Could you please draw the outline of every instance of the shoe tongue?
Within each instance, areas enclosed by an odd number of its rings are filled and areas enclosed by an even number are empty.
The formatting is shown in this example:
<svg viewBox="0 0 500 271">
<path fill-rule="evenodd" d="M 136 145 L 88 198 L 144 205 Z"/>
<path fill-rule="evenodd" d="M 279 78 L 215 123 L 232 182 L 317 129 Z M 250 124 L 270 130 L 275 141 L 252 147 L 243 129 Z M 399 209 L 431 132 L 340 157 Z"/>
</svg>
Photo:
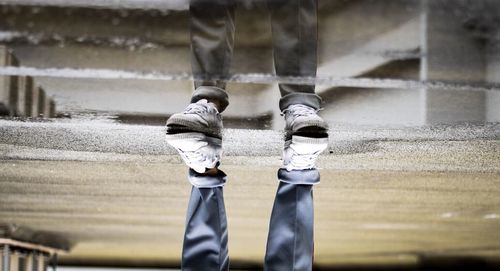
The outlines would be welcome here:
<svg viewBox="0 0 500 271">
<path fill-rule="evenodd" d="M 292 105 L 288 108 L 288 112 L 289 112 L 294 115 L 308 115 L 316 113 L 315 109 L 308 106 L 298 104 L 296 105 Z"/>
<path fill-rule="evenodd" d="M 205 106 L 205 107 L 208 106 L 213 109 L 217 111 L 218 112 L 216 105 L 214 103 L 210 102 L 206 99 L 202 99 L 196 102 L 196 104 L 199 104 Z"/>
</svg>

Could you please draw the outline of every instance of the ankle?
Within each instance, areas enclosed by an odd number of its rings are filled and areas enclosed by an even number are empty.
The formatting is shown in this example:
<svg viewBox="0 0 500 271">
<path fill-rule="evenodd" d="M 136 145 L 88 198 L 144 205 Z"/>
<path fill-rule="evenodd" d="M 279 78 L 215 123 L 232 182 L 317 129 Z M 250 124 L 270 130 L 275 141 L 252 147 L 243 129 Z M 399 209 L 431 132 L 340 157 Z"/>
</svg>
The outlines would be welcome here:
<svg viewBox="0 0 500 271">
<path fill-rule="evenodd" d="M 202 172 L 202 175 L 207 176 L 212 176 L 212 177 L 217 175 L 219 171 L 218 168 L 211 168 L 207 169 L 203 174 Z"/>
<path fill-rule="evenodd" d="M 221 113 L 221 105 L 220 101 L 219 101 L 215 99 L 207 99 L 208 102 L 213 104 L 219 113 L 220 111 Z"/>
</svg>

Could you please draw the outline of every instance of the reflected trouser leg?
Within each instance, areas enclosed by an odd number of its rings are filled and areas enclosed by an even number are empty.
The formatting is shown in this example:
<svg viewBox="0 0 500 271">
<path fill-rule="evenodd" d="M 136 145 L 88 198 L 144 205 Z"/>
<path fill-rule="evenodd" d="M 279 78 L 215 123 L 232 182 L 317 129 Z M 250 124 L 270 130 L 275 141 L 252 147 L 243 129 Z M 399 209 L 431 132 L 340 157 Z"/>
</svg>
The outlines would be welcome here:
<svg viewBox="0 0 500 271">
<path fill-rule="evenodd" d="M 223 197 L 223 188 L 222 186 L 225 182 L 225 175 L 221 170 L 219 175 L 214 177 L 206 176 L 202 176 L 190 169 L 190 181 L 194 185 L 192 189 L 188 207 L 182 255 L 182 271 L 225 271 L 229 270 L 229 262 L 227 242 L 228 238 L 226 214 Z M 196 187 L 199 185 L 209 187 Z"/>
<path fill-rule="evenodd" d="M 319 172 L 315 169 L 307 170 L 287 171 L 281 168 L 278 173 L 280 181 L 276 195 L 270 222 L 266 253 L 264 271 L 308 271 L 312 270 L 313 256 L 313 229 L 314 223 L 313 194 L 312 189 L 314 184 L 319 182 Z"/>
<path fill-rule="evenodd" d="M 268 6 L 271 16 L 273 39 L 273 51 L 276 74 L 280 76 L 303 76 L 312 77 L 316 76 L 317 62 L 317 0 L 268 0 Z M 321 104 L 321 98 L 315 94 L 315 89 L 314 85 L 301 85 L 279 84 L 281 94 L 280 107 L 282 111 L 292 104 L 304 104 L 319 110 Z"/>
<path fill-rule="evenodd" d="M 235 5 L 233 0 L 190 0 L 190 7 L 191 52 L 191 61 L 192 71 L 195 78 L 195 89 L 191 102 L 195 102 L 201 99 L 209 99 L 211 98 L 219 100 L 221 104 L 221 112 L 227 107 L 228 103 L 227 95 L 224 90 L 226 85 L 224 81 L 213 78 L 227 78 L 233 53 L 235 24 L 234 25 L 235 11 Z"/>
</svg>

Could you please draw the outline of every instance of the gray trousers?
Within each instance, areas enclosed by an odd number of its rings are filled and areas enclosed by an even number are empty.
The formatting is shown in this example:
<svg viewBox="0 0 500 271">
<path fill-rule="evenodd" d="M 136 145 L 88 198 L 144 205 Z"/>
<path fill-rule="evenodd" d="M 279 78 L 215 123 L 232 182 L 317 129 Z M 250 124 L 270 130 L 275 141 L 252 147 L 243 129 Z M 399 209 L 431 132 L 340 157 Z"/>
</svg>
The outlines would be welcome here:
<svg viewBox="0 0 500 271">
<path fill-rule="evenodd" d="M 228 96 L 225 91 L 225 83 L 223 79 L 228 78 L 231 60 L 233 52 L 235 24 L 235 0 L 191 0 L 190 7 L 191 53 L 191 61 L 193 74 L 195 78 L 195 90 L 191 102 L 195 102 L 201 99 L 217 99 L 221 105 L 221 112 L 228 106 Z M 273 53 L 276 74 L 280 76 L 300 76 L 315 77 L 317 67 L 317 0 L 267 0 L 267 5 L 270 12 L 273 37 Z M 321 104 L 321 98 L 315 94 L 315 87 L 311 85 L 303 85 L 279 84 L 281 96 L 279 107 L 282 111 L 292 104 L 304 104 L 319 110 Z"/>
<path fill-rule="evenodd" d="M 319 174 L 317 169 L 289 171 L 280 168 L 278 172 L 279 183 L 270 221 L 264 267 L 264 271 L 312 271 L 313 255 L 313 203 L 312 186 L 320 181 Z M 218 176 L 203 176 L 191 169 L 189 169 L 189 180 L 193 186 L 188 207 L 182 257 L 182 271 L 229 271 L 229 260 L 227 243 L 228 239 L 227 223 L 223 197 L 223 186 L 226 181 L 226 175 L 220 170 Z"/>
</svg>

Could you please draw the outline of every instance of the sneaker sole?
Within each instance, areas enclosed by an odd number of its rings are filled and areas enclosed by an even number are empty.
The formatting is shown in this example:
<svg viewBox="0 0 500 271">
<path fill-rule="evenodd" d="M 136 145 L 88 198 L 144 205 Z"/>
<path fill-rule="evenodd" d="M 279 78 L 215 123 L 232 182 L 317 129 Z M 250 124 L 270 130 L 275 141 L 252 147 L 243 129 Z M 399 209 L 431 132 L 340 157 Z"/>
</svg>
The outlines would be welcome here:
<svg viewBox="0 0 500 271">
<path fill-rule="evenodd" d="M 187 133 L 167 134 L 166 137 L 167 141 L 178 140 L 188 139 L 192 138 L 196 139 L 200 139 L 203 141 L 207 141 L 207 142 L 215 144 L 220 145 L 222 144 L 222 140 L 219 138 L 214 137 L 198 132 L 185 132 Z"/>
<path fill-rule="evenodd" d="M 318 121 L 316 122 L 312 122 L 304 123 L 300 125 L 297 125 L 294 130 L 290 130 L 286 131 L 285 136 L 285 140 L 291 140 L 294 135 L 312 138 L 327 138 L 328 136 L 328 125 L 324 122 Z"/>
<path fill-rule="evenodd" d="M 184 119 L 176 118 L 170 118 L 167 122 L 166 126 L 167 128 L 166 134 L 175 134 L 182 133 L 195 132 L 202 133 L 208 136 L 215 137 L 221 139 L 222 137 L 222 133 L 221 129 L 214 128 L 208 127 L 202 125 L 198 122 L 189 121 Z"/>
</svg>

